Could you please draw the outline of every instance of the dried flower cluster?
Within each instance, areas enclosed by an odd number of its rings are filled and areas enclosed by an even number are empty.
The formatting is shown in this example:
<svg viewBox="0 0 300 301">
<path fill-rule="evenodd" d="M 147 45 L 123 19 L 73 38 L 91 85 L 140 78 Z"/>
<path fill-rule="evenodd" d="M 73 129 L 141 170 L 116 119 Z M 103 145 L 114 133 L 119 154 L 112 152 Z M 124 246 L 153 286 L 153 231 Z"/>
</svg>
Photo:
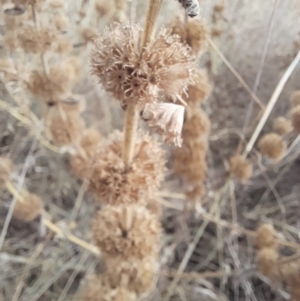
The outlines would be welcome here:
<svg viewBox="0 0 300 301">
<path fill-rule="evenodd" d="M 287 119 L 284 117 L 280 116 L 274 120 L 273 127 L 274 132 L 278 134 L 279 135 L 284 135 L 290 133 L 292 130 L 293 129 L 291 121 Z"/>
<path fill-rule="evenodd" d="M 39 196 L 35 194 L 23 191 L 22 195 L 21 193 L 21 198 L 17 201 L 15 207 L 14 206 L 13 216 L 17 219 L 24 222 L 28 222 L 32 221 L 40 215 L 43 208 L 43 204 Z"/>
<path fill-rule="evenodd" d="M 144 49 L 140 49 L 141 40 L 143 31 L 138 25 L 132 24 L 123 25 L 115 23 L 105 29 L 103 33 L 95 42 L 96 46 L 92 53 L 91 59 L 92 67 L 92 71 L 98 78 L 105 90 L 112 93 L 115 98 L 124 104 L 139 104 L 143 110 L 145 104 L 157 102 L 159 96 L 169 97 L 173 100 L 181 99 L 189 84 L 193 83 L 193 78 L 195 67 L 195 63 L 189 47 L 181 44 L 177 35 L 172 35 L 170 30 L 164 29 L 160 30 L 154 41 L 149 43 Z"/>
<path fill-rule="evenodd" d="M 255 238 L 256 244 L 258 248 L 257 259 L 257 263 L 258 269 L 261 273 L 272 281 L 278 284 L 284 281 L 287 285 L 291 295 L 291 300 L 299 300 L 300 296 L 299 284 L 300 282 L 300 263 L 299 259 L 293 259 L 289 260 L 288 261 L 289 257 L 283 257 L 279 254 L 278 249 L 276 238 L 276 232 L 274 228 L 269 224 L 263 224 L 257 229 Z"/>
<path fill-rule="evenodd" d="M 172 33 L 180 36 L 182 43 L 187 43 L 192 49 L 193 53 L 197 56 L 201 56 L 208 48 L 208 43 L 207 38 L 209 33 L 205 25 L 202 21 L 198 19 L 183 21 L 178 17 L 169 23 L 168 27 L 172 28 Z"/>
<path fill-rule="evenodd" d="M 241 181 L 247 180 L 252 177 L 253 167 L 250 161 L 239 154 L 237 154 L 230 158 L 229 165 L 229 171 L 232 176 Z"/>
<path fill-rule="evenodd" d="M 203 197 L 205 194 L 205 187 L 204 182 L 206 178 L 207 165 L 206 160 L 206 156 L 208 149 L 208 137 L 210 130 L 210 122 L 208 117 L 204 111 L 200 108 L 200 104 L 208 97 L 211 91 L 211 86 L 209 83 L 207 75 L 203 69 L 197 69 L 194 75 L 194 82 L 188 86 L 187 93 L 184 98 L 188 106 L 186 110 L 182 133 L 183 142 L 182 147 L 174 150 L 174 168 L 176 173 L 184 178 L 186 182 L 186 193 L 188 198 L 195 202 L 203 201 Z M 182 43 L 189 45 L 195 55 L 200 57 L 207 50 L 207 32 L 205 27 L 200 20 L 189 20 L 184 23 L 178 17 L 174 21 L 169 24 L 173 33 L 178 34 L 181 38 Z"/>
<path fill-rule="evenodd" d="M 109 136 L 107 141 L 97 152 L 91 163 L 89 179 L 89 190 L 101 201 L 108 204 L 118 204 L 143 203 L 148 201 L 158 189 L 163 179 L 165 162 L 164 155 L 159 143 L 154 139 L 145 133 L 140 132 L 135 147 L 134 161 L 130 169 L 124 173 L 125 166 L 122 157 L 122 151 L 123 135 L 119 132 L 115 132 Z"/>
<path fill-rule="evenodd" d="M 261 154 L 270 158 L 277 162 L 281 160 L 285 153 L 286 149 L 286 143 L 281 136 L 275 133 L 268 133 L 261 137 L 261 138 L 258 143 L 259 151 L 260 149 Z"/>
</svg>

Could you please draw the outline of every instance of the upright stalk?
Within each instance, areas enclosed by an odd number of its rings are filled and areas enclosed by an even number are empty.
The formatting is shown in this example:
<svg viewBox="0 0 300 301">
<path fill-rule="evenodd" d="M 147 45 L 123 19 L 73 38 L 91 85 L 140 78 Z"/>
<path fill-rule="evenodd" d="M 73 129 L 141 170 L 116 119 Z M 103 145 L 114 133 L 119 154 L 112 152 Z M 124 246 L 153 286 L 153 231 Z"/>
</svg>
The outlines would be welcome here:
<svg viewBox="0 0 300 301">
<path fill-rule="evenodd" d="M 124 134 L 123 151 L 122 156 L 125 164 L 125 168 L 128 169 L 132 162 L 134 154 L 134 150 L 138 120 L 138 105 L 134 104 L 128 104 L 126 112 L 124 130 Z M 154 31 L 156 19 L 162 2 L 162 0 L 149 0 L 147 15 L 144 29 L 144 33 L 142 43 L 142 51 L 147 44 L 151 39 Z"/>
</svg>

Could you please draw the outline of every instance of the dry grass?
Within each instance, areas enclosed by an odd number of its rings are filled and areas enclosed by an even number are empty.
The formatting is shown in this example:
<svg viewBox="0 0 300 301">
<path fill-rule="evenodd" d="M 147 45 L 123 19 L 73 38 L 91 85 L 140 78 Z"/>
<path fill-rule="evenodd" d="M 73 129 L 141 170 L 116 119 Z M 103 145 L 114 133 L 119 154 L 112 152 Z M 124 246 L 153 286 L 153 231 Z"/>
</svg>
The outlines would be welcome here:
<svg viewBox="0 0 300 301">
<path fill-rule="evenodd" d="M 164 208 L 162 219 L 165 232 L 164 247 L 162 254 L 163 267 L 158 274 L 160 278 L 154 291 L 146 300 L 178 301 L 273 300 L 289 300 L 289 291 L 285 285 L 276 285 L 259 273 L 256 267 L 256 249 L 254 242 L 255 229 L 263 222 L 272 223 L 278 232 L 279 251 L 282 257 L 300 253 L 299 230 L 299 135 L 287 134 L 288 152 L 278 164 L 261 157 L 257 149 L 256 139 L 263 134 L 271 131 L 273 120 L 279 116 L 287 116 L 291 107 L 288 100 L 292 91 L 299 89 L 300 65 L 295 65 L 281 92 L 279 82 L 299 51 L 299 6 L 297 0 L 286 1 L 234 0 L 214 1 L 202 0 L 202 15 L 210 27 L 214 26 L 211 16 L 213 4 L 224 4 L 223 18 L 216 23 L 221 26 L 222 34 L 219 38 L 212 37 L 210 51 L 202 60 L 203 66 L 207 67 L 214 86 L 212 95 L 204 104 L 212 125 L 208 160 L 207 201 L 206 206 L 192 213 L 186 209 L 181 181 L 169 170 L 162 190 L 156 199 Z M 101 271 L 102 265 L 91 242 L 91 218 L 99 205 L 95 204 L 91 195 L 85 192 L 85 186 L 71 174 L 67 156 L 45 139 L 47 131 L 37 117 L 40 109 L 38 104 L 33 104 L 31 112 L 24 111 L 24 104 L 27 100 L 15 79 L 7 81 L 0 79 L 0 153 L 10 156 L 17 168 L 14 175 L 18 187 L 26 186 L 28 190 L 40 195 L 45 205 L 43 217 L 26 224 L 9 217 L 11 207 L 17 200 L 1 188 L 0 215 L 0 300 L 44 301 L 57 300 L 78 300 L 76 295 L 81 280 L 95 269 Z M 96 86 L 83 67 L 83 75 L 75 89 L 76 93 L 84 95 L 87 104 L 84 118 L 105 136 L 115 128 L 121 129 L 123 125 L 123 111 L 100 87 Z M 238 151 L 242 153 L 246 150 L 253 165 L 253 176 L 243 184 L 228 178 L 228 160 Z M 180 4 L 173 0 L 164 0 L 158 23 L 164 23 L 180 12 Z M 73 27 L 68 34 L 76 53 L 80 53 L 85 66 L 88 52 Z M 144 22 L 144 2 L 131 0 L 133 7 L 130 11 L 140 22 Z M 88 17 L 82 21 L 82 25 L 96 27 L 96 20 L 92 15 L 94 1 L 89 0 L 86 9 Z M 75 13 L 80 7 L 82 1 L 69 1 L 68 12 L 73 25 L 78 18 Z M 8 56 L 0 39 L 0 58 Z M 21 78 L 25 75 L 14 69 L 13 74 Z M 101 18 L 98 27 L 102 29 L 106 21 Z M 172 157 L 167 166 L 172 167 Z M 262 126 L 255 132 L 260 121 Z M 35 62 L 31 60 L 26 68 Z M 279 91 L 273 98 L 274 91 Z"/>
</svg>

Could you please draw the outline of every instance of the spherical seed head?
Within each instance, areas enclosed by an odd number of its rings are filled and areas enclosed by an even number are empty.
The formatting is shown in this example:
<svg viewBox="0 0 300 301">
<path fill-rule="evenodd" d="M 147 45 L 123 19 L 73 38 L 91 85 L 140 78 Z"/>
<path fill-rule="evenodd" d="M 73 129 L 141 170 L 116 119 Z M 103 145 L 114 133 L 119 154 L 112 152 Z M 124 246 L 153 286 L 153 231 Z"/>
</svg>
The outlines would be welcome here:
<svg viewBox="0 0 300 301">
<path fill-rule="evenodd" d="M 207 74 L 204 70 L 198 69 L 195 74 L 194 84 L 190 85 L 188 88 L 188 96 L 183 99 L 190 105 L 197 105 L 201 103 L 207 99 L 211 93 L 212 89 L 212 87 L 209 81 Z"/>
<path fill-rule="evenodd" d="M 293 128 L 292 125 L 291 121 L 287 119 L 286 118 L 281 116 L 282 117 L 279 117 L 274 120 L 273 127 L 274 132 L 280 135 L 284 135 L 292 131 Z"/>
<path fill-rule="evenodd" d="M 299 105 L 300 105 L 300 90 L 296 90 L 298 91 L 295 91 L 291 94 L 290 98 L 291 104 L 294 108 L 295 107 Z"/>
<path fill-rule="evenodd" d="M 87 28 L 89 27 L 80 29 L 80 34 L 84 42 L 84 43 L 88 44 L 86 43 L 92 42 L 93 44 L 94 40 L 99 36 L 97 36 L 97 32 L 92 28 Z"/>
<path fill-rule="evenodd" d="M 81 295 L 81 299 L 79 300 L 86 301 L 126 301 L 133 301 L 137 300 L 136 295 L 125 288 L 121 287 L 112 287 L 105 276 L 100 276 L 92 275 L 86 279 Z"/>
<path fill-rule="evenodd" d="M 197 19 L 190 19 L 186 22 L 184 22 L 178 17 L 177 17 L 167 25 L 171 29 L 173 34 L 179 35 L 182 43 L 187 43 L 192 49 L 195 56 L 200 55 L 207 51 L 208 47 L 208 43 L 207 39 L 208 35 L 208 31 L 207 27 L 201 20 Z"/>
<path fill-rule="evenodd" d="M 125 260 L 121 257 L 111 257 L 108 255 L 103 258 L 106 266 L 105 270 L 105 274 L 109 280 L 113 287 L 122 287 L 126 288 L 131 291 L 136 293 L 137 296 L 141 298 L 144 295 L 148 294 L 153 288 L 154 281 L 158 272 L 159 266 L 157 262 L 157 258 L 149 256 L 140 260 L 136 258 L 129 258 Z"/>
<path fill-rule="evenodd" d="M 55 26 L 58 31 L 63 32 L 67 31 L 69 23 L 69 20 L 66 15 L 62 14 L 58 14 L 60 15 L 56 15 L 54 20 Z"/>
<path fill-rule="evenodd" d="M 294 130 L 296 133 L 300 133 L 300 105 L 298 105 L 294 107 L 291 112 L 292 125 Z"/>
<path fill-rule="evenodd" d="M 130 169 L 125 172 L 125 166 L 122 158 L 123 134 L 116 131 L 108 139 L 107 143 L 100 148 L 92 162 L 89 180 L 89 190 L 98 198 L 102 201 L 109 204 L 133 203 L 137 203 L 151 198 L 158 189 L 164 177 L 165 163 L 164 152 L 157 141 L 145 133 L 139 132 L 136 142 L 134 159 Z"/>
<path fill-rule="evenodd" d="M 7 157 L 0 156 L 0 182 L 3 182 L 9 180 L 11 173 L 13 172 L 14 166 L 13 162 Z"/>
<path fill-rule="evenodd" d="M 110 257 L 115 256 L 120 256 L 125 260 L 129 258 L 142 259 L 147 256 L 156 257 L 159 251 L 161 235 L 161 226 L 155 215 L 151 214 L 147 209 L 142 206 L 136 205 L 126 205 L 122 204 L 118 206 L 114 206 L 108 205 L 98 212 L 94 220 L 92 229 L 93 233 L 94 241 L 101 251 L 101 253 L 105 254 Z"/>
<path fill-rule="evenodd" d="M 113 25 L 105 29 L 103 33 L 95 42 L 95 47 L 92 52 L 91 57 L 91 63 L 92 73 L 96 75 L 106 91 L 111 92 L 117 100 L 127 103 L 138 103 L 144 105 L 155 101 L 159 94 L 174 100 L 181 99 L 182 95 L 186 90 L 188 85 L 192 83 L 195 69 L 195 60 L 191 55 L 191 51 L 189 47 L 180 43 L 178 36 L 172 35 L 170 30 L 162 29 L 158 34 L 156 38 L 146 46 L 140 57 L 141 47 L 142 29 L 137 25 L 133 24 L 123 25 L 115 23 Z"/>
<path fill-rule="evenodd" d="M 14 218 L 24 222 L 28 222 L 32 221 L 41 214 L 41 212 L 43 208 L 43 204 L 39 196 L 35 194 L 29 193 L 28 192 L 23 195 L 22 194 L 23 198 L 22 200 L 18 200 L 14 208 L 13 214 Z"/>
<path fill-rule="evenodd" d="M 271 224 L 262 224 L 256 231 L 255 242 L 257 246 L 259 249 L 268 248 L 276 248 L 276 232 L 274 228 Z"/>
<path fill-rule="evenodd" d="M 208 47 L 208 39 L 207 41 L 208 34 L 208 30 L 205 24 L 199 19 L 189 19 L 186 23 L 186 28 L 187 36 L 186 41 L 188 45 L 192 48 L 194 55 L 200 55 L 207 51 Z"/>
<path fill-rule="evenodd" d="M 271 248 L 263 248 L 258 252 L 257 257 L 257 261 L 258 269 L 262 274 L 270 279 L 270 280 L 275 281 L 279 278 L 280 274 L 278 262 L 279 258 L 279 254 L 278 253 L 275 249 Z"/>
<path fill-rule="evenodd" d="M 174 169 L 175 173 L 179 175 L 184 177 L 190 184 L 196 184 L 205 180 L 206 176 L 207 169 L 206 156 L 208 148 L 208 143 L 206 138 L 202 137 L 195 139 L 191 139 L 184 141 L 182 147 L 174 149 Z"/>
<path fill-rule="evenodd" d="M 286 149 L 286 144 L 284 140 L 283 140 L 281 136 L 275 133 L 268 133 L 270 134 L 265 134 L 259 141 L 258 146 L 261 153 L 261 154 L 266 156 L 276 161 L 278 161 L 284 156 Z"/>
<path fill-rule="evenodd" d="M 74 80 L 75 80 L 74 68 L 67 62 L 62 64 L 55 66 L 51 68 L 49 73 L 47 76 L 43 71 L 33 70 L 31 73 L 29 79 L 25 83 L 26 88 L 34 95 L 40 98 L 47 103 L 48 102 L 53 102 L 55 103 L 62 99 L 66 99 L 70 95 Z"/>
<path fill-rule="evenodd" d="M 253 168 L 251 162 L 247 159 L 242 156 L 242 155 L 237 154 L 232 157 L 231 157 L 229 161 L 230 169 L 230 174 L 240 181 L 248 180 L 252 176 Z"/>
<path fill-rule="evenodd" d="M 111 2 L 103 0 L 99 0 L 95 3 L 95 7 L 97 12 L 100 17 L 105 17 L 109 15 L 113 12 L 114 8 Z"/>
<path fill-rule="evenodd" d="M 208 135 L 210 131 L 211 124 L 209 119 L 207 115 L 201 108 L 197 107 L 188 107 L 186 108 L 185 117 L 185 121 L 183 126 L 182 135 L 184 140 L 193 139 L 195 139 L 203 135 Z"/>
<path fill-rule="evenodd" d="M 85 121 L 81 118 L 79 114 L 71 113 L 73 114 L 61 114 L 57 112 L 51 121 L 50 130 L 52 138 L 54 144 L 60 147 L 75 144 L 79 141 L 83 131 L 85 127 Z"/>
<path fill-rule="evenodd" d="M 28 53 L 39 54 L 44 53 L 50 50 L 51 50 L 52 44 L 52 43 L 55 39 L 56 32 L 51 29 L 52 28 L 47 27 L 41 28 L 37 31 L 33 26 L 29 25 L 23 27 L 20 31 L 18 35 L 20 45 L 23 50 Z"/>
</svg>

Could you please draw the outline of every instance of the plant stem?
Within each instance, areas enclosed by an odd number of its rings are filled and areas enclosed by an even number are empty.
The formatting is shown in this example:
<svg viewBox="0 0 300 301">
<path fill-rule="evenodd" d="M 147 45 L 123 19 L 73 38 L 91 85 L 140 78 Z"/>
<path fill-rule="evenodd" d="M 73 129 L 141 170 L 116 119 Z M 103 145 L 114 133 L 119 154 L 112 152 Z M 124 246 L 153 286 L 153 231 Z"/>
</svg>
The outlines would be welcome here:
<svg viewBox="0 0 300 301">
<path fill-rule="evenodd" d="M 135 104 L 128 104 L 126 112 L 124 130 L 124 138 L 122 155 L 125 165 L 126 171 L 130 166 L 132 162 L 134 154 L 134 150 L 138 120 L 138 106 Z M 142 45 L 142 52 L 143 49 L 151 39 L 153 34 L 155 23 L 162 1 L 163 0 L 149 0 L 149 4 L 147 14 L 144 30 Z"/>
<path fill-rule="evenodd" d="M 144 33 L 142 47 L 143 49 L 151 39 L 154 29 L 156 19 L 161 6 L 162 0 L 150 0 L 149 3 L 147 14 L 146 21 L 144 29 Z"/>
<path fill-rule="evenodd" d="M 135 104 L 129 104 L 126 111 L 124 130 L 124 135 L 123 154 L 123 159 L 125 164 L 125 168 L 128 169 L 133 159 L 134 153 L 134 149 L 136 137 L 136 133 L 138 121 L 138 114 L 137 105 Z"/>
</svg>

